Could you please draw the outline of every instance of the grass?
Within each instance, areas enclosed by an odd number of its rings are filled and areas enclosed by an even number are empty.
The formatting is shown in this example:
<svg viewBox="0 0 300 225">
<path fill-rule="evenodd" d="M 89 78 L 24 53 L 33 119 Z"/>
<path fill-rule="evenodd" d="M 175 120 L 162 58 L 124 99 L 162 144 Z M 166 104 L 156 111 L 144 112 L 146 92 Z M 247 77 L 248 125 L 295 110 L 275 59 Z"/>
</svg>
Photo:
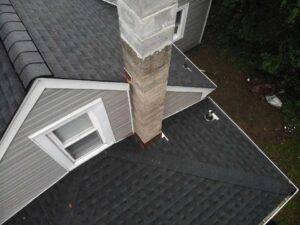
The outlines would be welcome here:
<svg viewBox="0 0 300 225">
<path fill-rule="evenodd" d="M 266 143 L 263 148 L 266 153 L 276 164 L 295 184 L 298 187 L 300 187 L 300 141 L 299 134 L 294 134 L 293 136 L 289 137 L 279 144 Z M 280 225 L 298 225 L 300 222 L 300 196 L 298 193 L 276 216 L 274 220 Z"/>
</svg>

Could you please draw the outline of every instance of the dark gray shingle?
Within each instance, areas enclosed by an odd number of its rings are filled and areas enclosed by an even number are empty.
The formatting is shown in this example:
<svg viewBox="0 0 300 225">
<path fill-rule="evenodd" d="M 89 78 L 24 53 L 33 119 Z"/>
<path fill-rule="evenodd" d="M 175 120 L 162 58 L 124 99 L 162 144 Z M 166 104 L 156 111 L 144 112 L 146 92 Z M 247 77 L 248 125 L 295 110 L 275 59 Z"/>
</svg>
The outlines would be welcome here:
<svg viewBox="0 0 300 225">
<path fill-rule="evenodd" d="M 29 33 L 55 77 L 60 78 L 124 82 L 123 71 L 122 53 L 121 49 L 118 19 L 116 7 L 99 0 L 54 0 L 50 1 L 46 0 L 31 0 L 23 1 L 11 0 Z M 199 71 L 175 48 L 173 50 L 169 81 L 169 85 L 177 86 L 215 88 L 215 85 L 210 81 Z M 191 71 L 183 68 L 184 61 L 188 63 Z"/>
<path fill-rule="evenodd" d="M 164 124 L 164 131 L 170 141 L 161 141 L 145 149 L 141 149 L 134 138 L 129 138 L 113 146 L 89 162 L 73 171 L 6 223 L 6 225 L 19 224 L 70 224 L 74 225 L 93 224 L 120 224 L 191 225 L 215 225 L 258 224 L 278 205 L 290 194 L 284 189 L 280 189 L 272 179 L 276 178 L 292 191 L 295 190 L 288 182 L 273 166 L 256 148 L 246 148 L 239 154 L 240 149 L 230 148 L 226 150 L 226 154 L 237 154 L 241 157 L 248 158 L 249 152 L 253 152 L 257 161 L 264 164 L 245 165 L 244 174 L 240 174 L 240 180 L 247 181 L 242 183 L 236 182 L 230 168 L 227 164 L 231 163 L 233 167 L 241 168 L 239 164 L 224 155 L 225 153 L 221 146 L 214 148 L 212 141 L 224 143 L 224 139 L 231 141 L 238 139 L 242 143 L 253 145 L 233 124 L 229 122 L 225 115 L 208 99 L 179 114 L 167 119 Z M 262 176 L 273 184 L 272 190 L 267 190 L 263 183 L 254 187 L 245 175 L 247 173 L 254 176 L 254 182 L 261 177 L 256 174 L 256 170 L 264 171 Z M 203 117 L 210 107 L 222 118 L 214 125 L 205 121 Z M 228 125 L 228 129 L 222 131 L 223 135 L 201 136 L 224 127 Z M 215 173 L 215 167 L 224 170 L 223 174 L 227 174 L 225 178 L 217 177 Z M 198 144 L 204 139 L 212 144 L 205 147 Z M 205 172 L 201 171 L 196 165 L 207 164 Z M 225 163 L 224 165 L 215 164 L 216 160 L 207 161 L 214 158 Z M 194 125 L 196 120 L 198 126 Z"/>
<path fill-rule="evenodd" d="M 10 2 L 0 2 L 0 37 L 15 69 L 24 87 L 27 88 L 33 80 L 37 77 L 48 76 L 52 76 L 52 75 L 34 44 L 30 36 L 16 12 L 14 8 Z"/>
<path fill-rule="evenodd" d="M 18 77 L 13 67 L 10 62 L 9 58 L 1 41 L 0 42 L 0 139 L 8 126 L 15 113 L 22 101 L 25 96 L 25 92 L 21 82 Z"/>
<path fill-rule="evenodd" d="M 111 147 L 107 151 L 71 173 L 10 220 L 6 224 L 160 224 L 257 224 L 295 190 L 285 178 L 258 150 L 254 144 L 208 99 L 164 121 L 164 132 L 170 141 L 162 140 L 142 151 L 133 138 L 129 138 Z M 123 82 L 122 59 L 117 17 L 115 8 L 98 0 L 31 0 L 23 1 L 11 0 L 21 19 L 14 13 L 4 11 L 10 11 L 11 7 L 3 7 L 4 12 L 0 16 L 1 36 L 5 41 L 11 58 L 25 87 L 36 77 L 46 75 L 62 78 L 110 81 Z M 0 117 L 2 134 L 26 93 L 12 67 L 2 45 L 0 51 L 0 80 L 0 104 L 1 110 Z M 183 68 L 186 58 L 174 49 L 172 60 L 170 86 L 215 87 L 190 62 L 186 62 L 191 71 Z M 213 109 L 221 119 L 210 124 L 203 119 L 208 109 Z M 29 33 L 24 32 L 23 23 Z M 47 64 L 43 64 L 42 57 Z M 38 56 L 40 51 L 42 58 Z"/>
</svg>

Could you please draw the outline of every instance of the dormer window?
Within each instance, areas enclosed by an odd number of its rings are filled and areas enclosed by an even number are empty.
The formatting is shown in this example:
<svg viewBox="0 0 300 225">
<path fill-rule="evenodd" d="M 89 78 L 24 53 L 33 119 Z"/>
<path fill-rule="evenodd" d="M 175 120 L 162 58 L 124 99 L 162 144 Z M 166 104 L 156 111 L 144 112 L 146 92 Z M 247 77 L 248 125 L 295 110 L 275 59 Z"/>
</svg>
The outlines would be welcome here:
<svg viewBox="0 0 300 225">
<path fill-rule="evenodd" d="M 183 38 L 184 36 L 185 29 L 187 18 L 189 5 L 188 3 L 184 5 L 180 7 L 179 6 L 176 16 L 175 27 L 174 31 L 174 35 L 173 40 L 174 42 L 179 40 Z"/>
<path fill-rule="evenodd" d="M 67 123 L 48 134 L 48 137 L 58 146 L 62 149 L 66 151 L 71 160 L 76 160 L 83 156 L 90 151 L 97 148 L 101 147 L 104 143 L 101 136 L 100 132 L 95 127 L 91 121 L 91 117 L 86 113 Z"/>
<path fill-rule="evenodd" d="M 69 170 L 74 168 L 96 155 L 114 143 L 115 141 L 107 115 L 103 103 L 101 99 L 98 99 L 54 123 L 34 134 L 29 137 L 48 154 L 64 167 Z"/>
</svg>

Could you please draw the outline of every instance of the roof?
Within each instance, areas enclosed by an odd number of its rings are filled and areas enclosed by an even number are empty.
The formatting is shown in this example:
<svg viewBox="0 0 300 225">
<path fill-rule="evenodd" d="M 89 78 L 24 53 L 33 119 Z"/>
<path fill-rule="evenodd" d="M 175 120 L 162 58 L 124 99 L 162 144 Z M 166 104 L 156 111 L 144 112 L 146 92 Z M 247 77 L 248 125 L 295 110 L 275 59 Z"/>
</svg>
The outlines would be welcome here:
<svg viewBox="0 0 300 225">
<path fill-rule="evenodd" d="M 6 129 L 15 113 L 22 101 L 25 95 L 25 91 L 11 63 L 1 42 L 0 43 L 0 138 L 1 138 Z"/>
<path fill-rule="evenodd" d="M 124 140 L 113 146 L 89 162 L 73 171 L 8 221 L 5 225 L 24 224 L 131 224 L 161 224 L 165 225 L 200 224 L 220 224 L 224 225 L 249 224 L 258 224 L 278 205 L 289 195 L 296 190 L 288 181 L 239 129 L 230 120 L 209 98 L 192 107 L 164 121 L 164 133 L 169 141 L 163 140 L 145 149 L 141 149 L 133 137 Z M 209 109 L 213 109 L 221 120 L 208 123 L 204 117 Z"/>
<path fill-rule="evenodd" d="M 0 79 L 9 79 L 10 85 L 6 86 L 0 85 L 0 92 L 4 93 L 1 97 L 1 104 L 9 104 L 9 107 L 3 108 L 0 117 L 1 124 L 0 133 L 0 139 L 25 95 L 28 88 L 35 78 L 42 77 L 50 77 L 66 79 L 91 80 L 114 82 L 124 82 L 121 43 L 119 32 L 119 27 L 116 7 L 99 0 L 55 0 L 51 1 L 43 0 L 30 0 L 26 1 L 10 0 L 0 0 L 0 37 L 2 61 L 7 65 L 13 63 L 5 74 L 14 74 L 9 77 L 2 75 Z M 217 87 L 197 68 L 177 48 L 173 47 L 172 59 L 170 68 L 169 85 L 176 86 L 211 88 Z M 184 68 L 184 62 L 188 65 L 189 69 Z"/>
<path fill-rule="evenodd" d="M 161 140 L 143 151 L 132 137 L 118 143 L 86 164 L 73 171 L 5 224 L 95 224 L 99 223 L 128 224 L 217 224 L 257 224 L 289 196 L 296 192 L 295 188 L 281 172 L 262 154 L 257 147 L 211 100 L 208 99 L 164 121 L 164 133 L 169 141 Z M 122 58 L 116 7 L 97 0 L 29 0 L 25 1 L 11 0 L 0 0 L 0 36 L 2 41 L 0 47 L 0 62 L 5 66 L 0 71 L 1 114 L 0 119 L 2 123 L 0 137 L 20 104 L 34 78 L 45 76 L 66 79 L 91 80 L 124 82 Z M 214 84 L 183 55 L 178 49 L 174 46 L 170 70 L 169 85 L 189 87 L 215 88 Z M 209 109 L 213 109 L 219 117 L 220 121 L 208 122 L 203 118 Z"/>
<path fill-rule="evenodd" d="M 87 1 L 81 0 L 56 0 L 52 1 L 42 0 L 31 0 L 25 1 L 11 0 L 12 6 L 7 4 L 0 6 L 0 11 L 5 12 L 0 19 L 0 23 L 12 21 L 22 21 L 23 25 L 19 24 L 10 29 L 10 37 L 5 38 L 11 41 L 6 46 L 9 52 L 12 45 L 16 42 L 22 42 L 27 44 L 32 41 L 40 53 L 40 55 L 31 53 L 35 49 L 30 51 L 30 58 L 24 57 L 27 66 L 25 72 L 30 71 L 32 75 L 19 74 L 21 79 L 26 87 L 31 82 L 33 78 L 41 76 L 53 76 L 57 78 L 95 80 L 103 81 L 124 82 L 121 41 L 119 33 L 119 25 L 116 7 L 99 0 L 91 0 Z M 215 85 L 201 72 L 195 68 L 190 72 L 183 68 L 185 57 L 175 48 L 173 48 L 169 85 L 208 88 L 215 88 Z M 25 48 L 22 46 L 14 46 L 16 49 Z M 49 68 L 42 64 L 43 60 Z"/>
</svg>

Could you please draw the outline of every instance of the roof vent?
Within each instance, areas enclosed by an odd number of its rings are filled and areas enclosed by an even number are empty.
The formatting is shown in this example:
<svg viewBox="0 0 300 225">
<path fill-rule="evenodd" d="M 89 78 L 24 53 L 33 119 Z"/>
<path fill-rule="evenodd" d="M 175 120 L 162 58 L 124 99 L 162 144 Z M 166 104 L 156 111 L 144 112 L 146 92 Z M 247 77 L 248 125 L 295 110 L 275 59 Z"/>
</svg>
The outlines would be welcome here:
<svg viewBox="0 0 300 225">
<path fill-rule="evenodd" d="M 206 121 L 211 122 L 212 121 L 219 120 L 219 117 L 211 110 L 209 110 L 207 114 L 205 116 Z"/>
<path fill-rule="evenodd" d="M 192 72 L 192 70 L 189 66 L 187 62 L 186 61 L 183 65 L 183 68 L 189 71 L 190 72 Z"/>
</svg>

